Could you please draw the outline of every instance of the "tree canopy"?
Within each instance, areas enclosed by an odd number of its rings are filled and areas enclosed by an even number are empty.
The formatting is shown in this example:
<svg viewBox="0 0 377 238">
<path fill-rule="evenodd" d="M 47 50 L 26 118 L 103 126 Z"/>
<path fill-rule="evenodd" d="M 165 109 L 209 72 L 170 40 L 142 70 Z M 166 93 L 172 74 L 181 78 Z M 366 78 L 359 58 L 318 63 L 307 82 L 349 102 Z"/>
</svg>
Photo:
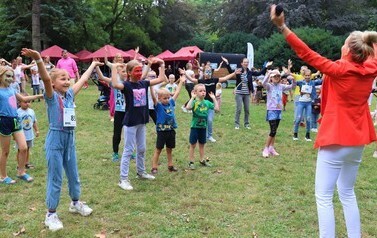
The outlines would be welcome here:
<svg viewBox="0 0 377 238">
<path fill-rule="evenodd" d="M 126 50 L 140 46 L 140 52 L 146 55 L 155 54 L 167 49 L 175 52 L 182 46 L 194 44 L 206 51 L 211 51 L 229 53 L 246 53 L 246 42 L 252 42 L 256 51 L 256 59 L 261 61 L 262 55 L 273 51 L 264 51 L 269 47 L 279 48 L 284 45 L 283 40 L 274 34 L 276 30 L 270 22 L 268 8 L 275 1 L 245 0 L 110 0 L 37 0 L 29 1 L 3 0 L 0 4 L 0 38 L 3 42 L 0 46 L 0 57 L 12 58 L 18 55 L 22 47 L 30 47 L 37 48 L 39 41 L 41 50 L 55 44 L 74 52 L 84 49 L 93 51 L 106 44 L 112 44 L 119 48 Z M 285 11 L 287 24 L 293 28 L 303 28 L 304 33 L 313 36 L 306 39 L 311 42 L 329 58 L 338 57 L 333 51 L 338 52 L 344 35 L 354 30 L 377 30 L 377 1 L 360 0 L 340 1 L 342 0 L 327 1 L 313 0 L 315 1 L 298 0 L 294 1 L 282 0 Z M 35 18 L 39 15 L 40 22 Z"/>
</svg>

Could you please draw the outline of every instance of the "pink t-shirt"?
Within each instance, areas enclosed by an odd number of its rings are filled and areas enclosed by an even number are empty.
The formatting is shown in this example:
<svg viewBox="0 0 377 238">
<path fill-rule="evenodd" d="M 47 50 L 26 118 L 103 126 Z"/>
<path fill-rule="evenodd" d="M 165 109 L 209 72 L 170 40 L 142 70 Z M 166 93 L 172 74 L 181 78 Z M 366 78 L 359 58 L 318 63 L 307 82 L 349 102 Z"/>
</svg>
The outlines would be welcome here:
<svg viewBox="0 0 377 238">
<path fill-rule="evenodd" d="M 69 57 L 68 56 L 65 60 L 64 58 L 59 59 L 59 60 L 56 66 L 58 68 L 67 70 L 68 73 L 70 78 L 76 78 L 76 73 L 78 70 L 77 64 L 76 64 L 75 60 Z"/>
</svg>

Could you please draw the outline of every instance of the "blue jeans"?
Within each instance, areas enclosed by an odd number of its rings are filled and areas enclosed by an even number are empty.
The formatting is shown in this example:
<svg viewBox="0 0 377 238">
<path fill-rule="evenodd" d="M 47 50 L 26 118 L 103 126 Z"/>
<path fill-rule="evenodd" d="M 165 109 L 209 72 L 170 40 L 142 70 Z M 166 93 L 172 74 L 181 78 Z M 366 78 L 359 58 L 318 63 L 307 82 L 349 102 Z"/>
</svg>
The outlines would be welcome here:
<svg viewBox="0 0 377 238">
<path fill-rule="evenodd" d="M 294 129 L 294 133 L 297 133 L 300 122 L 302 118 L 303 113 L 305 110 L 306 122 L 306 132 L 310 132 L 311 126 L 310 128 L 312 106 L 311 103 L 312 102 L 297 102 L 296 109 L 297 113 L 295 114 Z"/>
<path fill-rule="evenodd" d="M 63 176 L 62 172 L 64 167 L 68 183 L 69 194 L 72 200 L 79 200 L 81 191 L 76 157 L 75 138 L 75 134 L 74 130 L 70 131 L 63 131 L 49 130 L 46 139 L 46 143 L 45 147 L 46 151 L 46 157 L 48 169 L 47 180 L 46 205 L 49 210 L 56 210 L 59 203 Z"/>
<path fill-rule="evenodd" d="M 136 161 L 137 173 L 141 174 L 145 172 L 145 162 L 146 140 L 146 125 L 144 124 L 134 126 L 130 127 L 125 126 L 123 127 L 124 131 L 124 148 L 121 160 L 120 169 L 120 179 L 123 180 L 128 179 L 129 175 L 129 169 L 130 159 L 136 146 L 137 148 L 136 150 L 137 154 Z"/>
<path fill-rule="evenodd" d="M 319 117 L 319 114 L 316 114 L 312 113 L 311 116 L 312 114 L 311 119 L 311 128 L 313 129 L 317 129 L 317 121 Z"/>
<path fill-rule="evenodd" d="M 212 137 L 213 124 L 213 120 L 215 115 L 215 111 L 211 109 L 208 110 L 207 123 L 207 138 Z"/>
<path fill-rule="evenodd" d="M 40 85 L 32 85 L 33 93 L 33 95 L 37 95 L 40 94 Z"/>
</svg>

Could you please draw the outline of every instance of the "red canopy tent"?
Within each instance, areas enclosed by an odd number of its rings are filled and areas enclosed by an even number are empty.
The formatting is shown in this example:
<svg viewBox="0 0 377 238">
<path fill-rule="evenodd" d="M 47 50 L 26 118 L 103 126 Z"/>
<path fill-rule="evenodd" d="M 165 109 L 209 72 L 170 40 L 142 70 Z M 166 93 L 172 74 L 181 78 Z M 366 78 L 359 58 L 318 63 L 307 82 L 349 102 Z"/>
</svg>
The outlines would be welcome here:
<svg viewBox="0 0 377 238">
<path fill-rule="evenodd" d="M 93 53 L 87 50 L 82 50 L 80 51 L 75 54 L 79 59 L 79 61 L 90 61 L 88 60 L 84 60 L 84 58 Z"/>
<path fill-rule="evenodd" d="M 89 55 L 83 58 L 83 60 L 87 60 L 95 58 L 104 58 L 106 55 L 108 58 L 109 59 L 114 58 L 117 53 L 119 53 L 121 54 L 123 58 L 131 58 L 131 55 L 111 45 L 106 45 Z M 107 55 L 106 53 L 106 48 L 107 50 Z"/>
<path fill-rule="evenodd" d="M 56 45 L 55 45 L 46 49 L 41 52 L 41 56 L 44 57 L 49 56 L 51 60 L 57 60 L 61 58 L 63 49 L 60 47 Z M 78 60 L 78 57 L 75 55 L 69 52 L 68 51 L 68 56 L 76 60 Z"/>
<path fill-rule="evenodd" d="M 164 60 L 169 61 L 170 58 L 174 56 L 174 55 L 171 51 L 167 50 L 165 50 L 165 51 L 156 56 L 156 57 L 161 59 Z"/>
<path fill-rule="evenodd" d="M 144 58 L 144 60 L 147 58 L 139 53 L 138 52 L 136 58 L 135 57 L 135 55 L 136 53 L 134 49 L 130 49 L 130 50 L 124 52 L 130 55 L 130 59 L 134 59 L 134 57 L 135 59 L 139 60 L 143 60 Z"/>
<path fill-rule="evenodd" d="M 174 54 L 173 56 L 166 60 L 191 60 L 195 59 L 198 53 L 203 52 L 201 49 L 196 46 L 186 46 L 188 47 L 183 47 L 175 53 Z"/>
</svg>

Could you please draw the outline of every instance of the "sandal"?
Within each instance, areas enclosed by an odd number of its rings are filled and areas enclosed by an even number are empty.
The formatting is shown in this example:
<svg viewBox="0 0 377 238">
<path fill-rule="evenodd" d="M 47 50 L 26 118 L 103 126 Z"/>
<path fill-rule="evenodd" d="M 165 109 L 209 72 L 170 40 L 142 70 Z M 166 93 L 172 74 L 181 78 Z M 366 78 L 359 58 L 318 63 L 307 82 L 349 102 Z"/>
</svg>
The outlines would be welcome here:
<svg viewBox="0 0 377 238">
<path fill-rule="evenodd" d="M 171 172 L 177 172 L 178 170 L 176 167 L 172 166 L 168 166 L 168 171 Z"/>
<path fill-rule="evenodd" d="M 25 169 L 33 169 L 36 167 L 32 164 L 29 163 L 25 164 Z"/>
<path fill-rule="evenodd" d="M 26 173 L 20 176 L 17 176 L 18 178 L 27 182 L 32 182 L 33 180 L 33 178 L 28 174 Z"/>
<path fill-rule="evenodd" d="M 17 182 L 9 177 L 7 177 L 3 179 L 0 179 L 0 183 L 3 183 L 9 185 L 16 183 Z"/>
<path fill-rule="evenodd" d="M 156 174 L 158 173 L 158 169 L 156 168 L 152 168 L 151 170 L 151 174 L 155 175 Z"/>
</svg>

